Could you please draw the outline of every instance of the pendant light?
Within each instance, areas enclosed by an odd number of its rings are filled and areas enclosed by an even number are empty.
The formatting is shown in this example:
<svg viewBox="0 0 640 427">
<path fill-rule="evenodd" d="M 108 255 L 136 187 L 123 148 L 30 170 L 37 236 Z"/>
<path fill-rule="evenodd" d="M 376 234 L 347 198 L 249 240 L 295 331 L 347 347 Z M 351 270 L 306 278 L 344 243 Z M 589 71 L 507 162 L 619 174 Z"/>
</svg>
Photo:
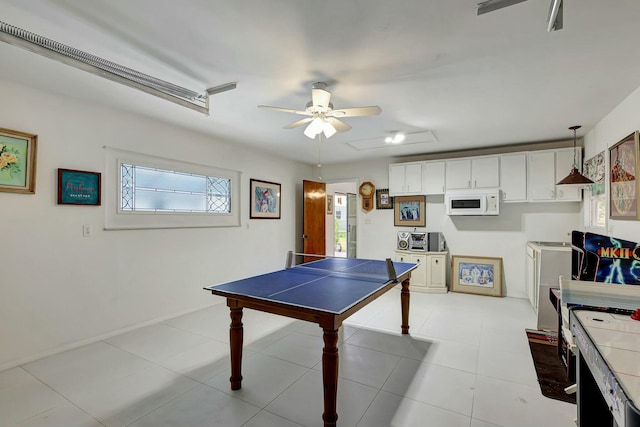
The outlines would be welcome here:
<svg viewBox="0 0 640 427">
<path fill-rule="evenodd" d="M 573 126 L 568 129 L 573 130 L 574 137 L 573 142 L 573 152 L 574 156 L 573 165 L 572 169 L 568 176 L 561 180 L 555 185 L 576 185 L 593 184 L 592 180 L 586 177 L 579 172 L 576 157 L 576 130 L 582 127 L 580 126 Z"/>
</svg>

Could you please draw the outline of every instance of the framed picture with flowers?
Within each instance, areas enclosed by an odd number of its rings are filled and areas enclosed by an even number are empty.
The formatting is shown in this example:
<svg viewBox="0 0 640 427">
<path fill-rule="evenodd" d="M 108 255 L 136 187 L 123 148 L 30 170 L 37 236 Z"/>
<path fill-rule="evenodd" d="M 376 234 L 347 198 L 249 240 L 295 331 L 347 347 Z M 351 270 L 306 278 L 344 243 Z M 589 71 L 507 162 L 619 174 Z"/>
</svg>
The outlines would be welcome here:
<svg viewBox="0 0 640 427">
<path fill-rule="evenodd" d="M 6 129 L 0 127 L 0 191 L 5 192 L 35 194 L 36 170 L 37 135 Z"/>
</svg>

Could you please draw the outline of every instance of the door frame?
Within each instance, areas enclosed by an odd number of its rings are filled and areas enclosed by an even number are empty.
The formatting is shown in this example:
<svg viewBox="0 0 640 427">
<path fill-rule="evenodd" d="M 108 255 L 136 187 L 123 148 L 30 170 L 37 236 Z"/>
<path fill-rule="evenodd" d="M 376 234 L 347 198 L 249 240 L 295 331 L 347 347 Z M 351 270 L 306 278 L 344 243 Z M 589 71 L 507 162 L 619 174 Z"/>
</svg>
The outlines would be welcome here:
<svg viewBox="0 0 640 427">
<path fill-rule="evenodd" d="M 326 195 L 332 195 L 337 192 L 346 194 L 351 193 L 356 194 L 356 198 L 357 200 L 358 187 L 361 180 L 358 178 L 346 178 L 340 179 L 326 181 Z M 329 256 L 333 256 L 335 249 L 332 243 L 334 239 L 333 215 L 327 215 L 326 217 L 327 223 L 325 229 L 326 239 L 325 237 L 326 253 Z M 356 207 L 356 225 L 359 219 L 359 207 Z M 359 241 L 358 230 L 358 226 L 356 229 L 356 242 Z"/>
</svg>

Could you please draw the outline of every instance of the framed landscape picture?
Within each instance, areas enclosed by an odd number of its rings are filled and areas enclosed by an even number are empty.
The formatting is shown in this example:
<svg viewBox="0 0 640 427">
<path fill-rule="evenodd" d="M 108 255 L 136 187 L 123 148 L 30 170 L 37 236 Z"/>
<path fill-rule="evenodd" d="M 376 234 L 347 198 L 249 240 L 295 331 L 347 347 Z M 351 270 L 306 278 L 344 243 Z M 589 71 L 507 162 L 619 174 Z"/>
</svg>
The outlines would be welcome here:
<svg viewBox="0 0 640 427">
<path fill-rule="evenodd" d="M 451 291 L 465 293 L 501 297 L 502 295 L 502 258 L 471 256 L 452 256 Z"/>
<path fill-rule="evenodd" d="M 611 219 L 629 219 L 634 220 L 638 219 L 638 180 L 636 176 L 638 172 L 639 142 L 639 132 L 635 131 L 609 148 L 609 214 Z"/>
<path fill-rule="evenodd" d="M 281 184 L 253 179 L 250 179 L 250 218 L 255 219 L 280 219 L 281 200 L 280 199 Z"/>
<path fill-rule="evenodd" d="M 423 227 L 426 225 L 425 205 L 425 195 L 419 196 L 398 196 L 394 197 L 394 226 Z"/>
<path fill-rule="evenodd" d="M 7 192 L 35 194 L 36 170 L 37 135 L 0 128 L 0 191 Z"/>
</svg>

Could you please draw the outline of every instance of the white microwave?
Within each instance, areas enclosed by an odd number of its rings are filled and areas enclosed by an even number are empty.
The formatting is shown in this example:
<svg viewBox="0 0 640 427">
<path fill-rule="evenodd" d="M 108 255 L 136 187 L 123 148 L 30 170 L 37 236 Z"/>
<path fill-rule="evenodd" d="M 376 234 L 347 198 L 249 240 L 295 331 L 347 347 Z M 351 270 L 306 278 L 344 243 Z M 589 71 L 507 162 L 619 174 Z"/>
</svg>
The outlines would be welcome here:
<svg viewBox="0 0 640 427">
<path fill-rule="evenodd" d="M 447 215 L 466 215 L 470 216 L 491 215 L 499 215 L 499 189 L 486 189 L 484 190 L 464 190 L 447 192 L 445 195 L 446 211 Z"/>
</svg>

